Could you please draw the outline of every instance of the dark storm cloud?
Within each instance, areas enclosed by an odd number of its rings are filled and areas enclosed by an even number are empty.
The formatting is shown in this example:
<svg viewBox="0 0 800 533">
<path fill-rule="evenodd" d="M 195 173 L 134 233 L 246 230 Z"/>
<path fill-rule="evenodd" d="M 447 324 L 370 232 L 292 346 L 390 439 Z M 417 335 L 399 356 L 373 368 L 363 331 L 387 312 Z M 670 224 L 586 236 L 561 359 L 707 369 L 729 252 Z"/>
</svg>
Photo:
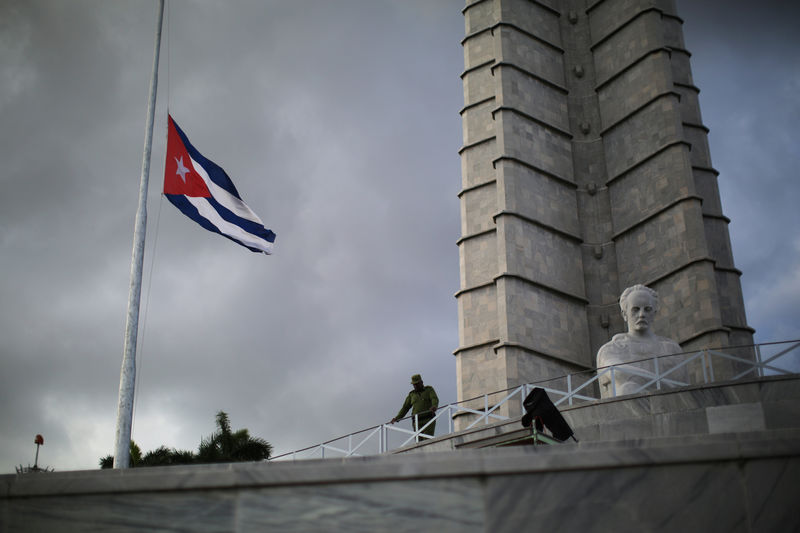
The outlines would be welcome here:
<svg viewBox="0 0 800 533">
<path fill-rule="evenodd" d="M 445 402 L 455 401 L 456 291 L 458 287 L 459 163 L 463 19 L 460 2 L 170 1 L 165 28 L 153 152 L 134 439 L 146 450 L 162 444 L 191 450 L 212 430 L 215 411 L 228 410 L 233 425 L 270 440 L 281 453 L 388 420 L 398 410 L 412 373 L 421 372 Z M 112 452 L 130 259 L 155 21 L 154 2 L 53 1 L 0 3 L 0 145 L 3 167 L 0 177 L 0 302 L 0 472 L 32 460 L 34 434 L 46 435 L 41 460 L 59 469 L 94 468 L 99 457 Z M 750 325 L 783 337 L 797 336 L 798 268 L 796 159 L 790 127 L 797 112 L 797 63 L 786 46 L 798 47 L 786 12 L 755 19 L 758 53 L 740 43 L 739 33 L 693 2 L 683 14 L 702 106 L 731 228 L 737 265 L 743 270 Z M 159 197 L 167 106 L 199 150 L 225 168 L 252 209 L 278 234 L 275 256 L 255 255 L 199 228 Z"/>
</svg>

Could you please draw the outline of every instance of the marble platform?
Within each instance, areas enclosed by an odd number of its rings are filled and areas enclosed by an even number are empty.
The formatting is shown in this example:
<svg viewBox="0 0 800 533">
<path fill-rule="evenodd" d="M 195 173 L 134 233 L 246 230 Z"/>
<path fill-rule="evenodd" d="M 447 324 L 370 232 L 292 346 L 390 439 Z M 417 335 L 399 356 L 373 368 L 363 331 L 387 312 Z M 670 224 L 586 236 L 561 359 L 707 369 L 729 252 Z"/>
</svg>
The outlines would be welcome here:
<svg viewBox="0 0 800 533">
<path fill-rule="evenodd" d="M 776 430 L 611 442 L 585 442 L 561 445 L 474 449 L 446 452 L 284 462 L 227 464 L 0 476 L 0 532 L 91 531 L 243 532 L 248 531 L 311 532 L 468 532 L 569 531 L 791 531 L 800 529 L 800 508 L 796 505 L 800 483 L 800 430 Z"/>
<path fill-rule="evenodd" d="M 692 386 L 584 403 L 577 405 L 559 405 L 559 410 L 581 442 L 635 440 L 664 437 L 686 437 L 711 434 L 756 432 L 770 430 L 800 429 L 800 375 L 787 375 Z M 493 446 L 528 435 L 530 431 L 521 427 L 518 416 L 507 420 L 486 425 L 478 424 L 474 428 L 449 435 L 445 435 L 397 449 L 391 453 L 409 453 L 436 452 Z"/>
</svg>

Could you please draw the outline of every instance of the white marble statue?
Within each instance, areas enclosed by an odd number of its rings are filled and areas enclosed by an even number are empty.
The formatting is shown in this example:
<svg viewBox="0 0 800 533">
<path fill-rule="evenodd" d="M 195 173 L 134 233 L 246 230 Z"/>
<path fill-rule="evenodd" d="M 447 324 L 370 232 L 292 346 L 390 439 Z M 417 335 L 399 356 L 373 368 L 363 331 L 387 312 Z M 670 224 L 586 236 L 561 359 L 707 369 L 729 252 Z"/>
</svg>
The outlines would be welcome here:
<svg viewBox="0 0 800 533">
<path fill-rule="evenodd" d="M 617 396 L 633 393 L 654 378 L 656 367 L 653 358 L 682 352 L 680 345 L 669 339 L 655 335 L 652 328 L 655 315 L 659 307 L 658 293 L 640 283 L 626 289 L 619 298 L 623 318 L 627 324 L 628 331 L 616 335 L 607 343 L 600 348 L 597 355 L 598 372 L 609 365 L 619 365 L 614 372 L 614 385 Z M 658 370 L 660 375 L 673 368 L 682 361 L 682 356 L 658 358 Z M 602 375 L 599 379 L 601 398 L 613 397 L 611 372 Z M 667 375 L 672 385 L 686 383 L 688 374 L 685 366 Z M 647 389 L 655 389 L 654 385 Z"/>
</svg>

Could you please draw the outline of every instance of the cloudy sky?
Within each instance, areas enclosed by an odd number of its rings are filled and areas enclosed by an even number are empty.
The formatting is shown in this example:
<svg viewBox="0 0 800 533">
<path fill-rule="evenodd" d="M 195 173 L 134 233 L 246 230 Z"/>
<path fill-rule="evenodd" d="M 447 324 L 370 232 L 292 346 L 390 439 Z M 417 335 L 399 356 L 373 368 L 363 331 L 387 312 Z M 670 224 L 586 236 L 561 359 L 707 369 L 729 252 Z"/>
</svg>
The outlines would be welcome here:
<svg viewBox="0 0 800 533">
<path fill-rule="evenodd" d="M 456 301 L 458 262 L 461 121 L 463 19 L 460 0 L 309 0 L 255 1 L 171 0 L 166 16 L 152 164 L 134 438 L 145 452 L 160 445 L 195 450 L 202 436 L 212 433 L 215 412 L 227 410 L 235 429 L 243 427 L 273 443 L 276 453 L 287 452 L 386 421 L 397 412 L 414 372 L 436 387 L 443 403 L 455 402 Z M 96 468 L 99 457 L 112 453 L 131 255 L 156 13 L 155 1 L 0 0 L 0 435 L 0 474 L 34 461 L 34 435 L 45 435 L 39 463 L 61 470 Z M 795 32 L 798 10 L 763 1 L 755 11 L 745 2 L 683 2 L 679 3 L 716 169 L 745 294 L 749 321 L 759 342 L 800 338 L 800 187 L 796 127 L 800 119 L 800 40 Z M 254 254 L 193 224 L 161 197 L 167 106 L 196 147 L 227 170 L 246 201 L 278 235 L 274 256 Z"/>
</svg>

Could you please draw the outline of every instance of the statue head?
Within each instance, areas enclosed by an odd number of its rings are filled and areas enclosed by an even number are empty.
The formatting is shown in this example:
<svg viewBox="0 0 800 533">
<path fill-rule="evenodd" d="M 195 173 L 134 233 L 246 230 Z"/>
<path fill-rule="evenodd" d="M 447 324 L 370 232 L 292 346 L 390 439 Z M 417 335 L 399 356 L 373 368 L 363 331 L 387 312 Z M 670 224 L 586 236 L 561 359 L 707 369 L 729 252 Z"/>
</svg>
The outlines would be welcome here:
<svg viewBox="0 0 800 533">
<path fill-rule="evenodd" d="M 651 329 L 654 318 L 659 306 L 659 301 L 657 292 L 641 284 L 639 284 L 626 288 L 620 298 L 620 305 L 623 318 L 627 324 L 629 333 L 642 335 L 648 333 Z"/>
</svg>

